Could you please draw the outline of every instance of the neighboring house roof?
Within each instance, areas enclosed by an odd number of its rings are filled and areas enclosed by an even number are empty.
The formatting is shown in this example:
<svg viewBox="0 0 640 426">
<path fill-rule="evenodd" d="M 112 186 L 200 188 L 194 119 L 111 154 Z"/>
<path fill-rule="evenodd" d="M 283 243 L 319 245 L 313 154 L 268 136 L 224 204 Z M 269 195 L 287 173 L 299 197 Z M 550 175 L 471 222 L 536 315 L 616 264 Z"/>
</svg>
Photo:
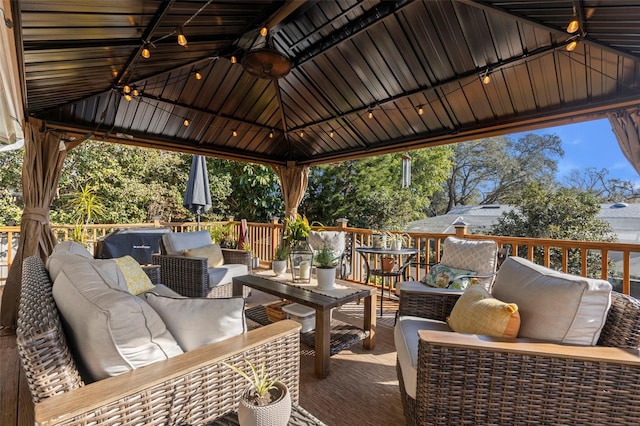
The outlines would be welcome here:
<svg viewBox="0 0 640 426">
<path fill-rule="evenodd" d="M 433 217 L 412 222 L 407 226 L 406 231 L 411 232 L 440 233 L 451 234 L 455 233 L 454 223 L 462 221 L 466 223 L 470 232 L 475 233 L 482 233 L 495 224 L 497 220 L 503 213 L 513 210 L 515 206 L 505 205 L 482 205 L 480 206 L 457 206 L 444 215 Z M 608 222 L 617 236 L 617 241 L 627 243 L 640 243 L 640 204 L 614 203 L 616 204 L 601 204 L 601 212 L 596 216 Z"/>
</svg>

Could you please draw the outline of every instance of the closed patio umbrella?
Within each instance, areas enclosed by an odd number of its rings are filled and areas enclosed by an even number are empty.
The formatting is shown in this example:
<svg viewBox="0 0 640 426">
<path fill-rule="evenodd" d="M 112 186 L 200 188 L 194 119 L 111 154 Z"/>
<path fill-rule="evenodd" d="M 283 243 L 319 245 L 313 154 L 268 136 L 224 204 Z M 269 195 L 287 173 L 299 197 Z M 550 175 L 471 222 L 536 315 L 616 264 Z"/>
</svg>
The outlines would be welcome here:
<svg viewBox="0 0 640 426">
<path fill-rule="evenodd" d="M 207 211 L 212 207 L 210 190 L 205 157 L 200 155 L 193 155 L 191 168 L 183 201 L 183 206 L 196 215 L 197 223 L 197 229 L 200 230 L 200 217 L 202 213 Z"/>
</svg>

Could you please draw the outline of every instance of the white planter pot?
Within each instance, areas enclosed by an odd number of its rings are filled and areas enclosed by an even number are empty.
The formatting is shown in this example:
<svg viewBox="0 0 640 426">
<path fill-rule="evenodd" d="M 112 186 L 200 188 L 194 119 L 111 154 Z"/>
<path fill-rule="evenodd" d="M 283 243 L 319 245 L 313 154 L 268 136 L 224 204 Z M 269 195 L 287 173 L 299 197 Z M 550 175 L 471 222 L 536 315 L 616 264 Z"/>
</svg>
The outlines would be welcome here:
<svg viewBox="0 0 640 426">
<path fill-rule="evenodd" d="M 373 234 L 372 239 L 372 244 L 373 248 L 382 248 L 382 249 L 386 248 L 387 240 L 387 235 L 383 234 Z"/>
<path fill-rule="evenodd" d="M 401 250 L 402 248 L 402 241 L 400 240 L 396 240 L 391 243 L 391 249 L 394 250 Z"/>
<path fill-rule="evenodd" d="M 287 265 L 287 261 L 285 260 L 273 260 L 272 263 L 272 269 L 275 275 L 278 276 L 283 276 L 286 272 Z"/>
<path fill-rule="evenodd" d="M 324 268 L 316 267 L 316 276 L 319 289 L 328 290 L 332 289 L 334 287 L 336 274 L 336 268 Z"/>
<path fill-rule="evenodd" d="M 238 409 L 238 421 L 241 426 L 287 426 L 291 415 L 291 396 L 286 386 L 279 382 L 275 384 L 282 392 L 282 396 L 277 400 L 266 406 L 256 406 L 247 402 L 245 395 L 249 393 L 249 388 L 241 398 Z"/>
</svg>

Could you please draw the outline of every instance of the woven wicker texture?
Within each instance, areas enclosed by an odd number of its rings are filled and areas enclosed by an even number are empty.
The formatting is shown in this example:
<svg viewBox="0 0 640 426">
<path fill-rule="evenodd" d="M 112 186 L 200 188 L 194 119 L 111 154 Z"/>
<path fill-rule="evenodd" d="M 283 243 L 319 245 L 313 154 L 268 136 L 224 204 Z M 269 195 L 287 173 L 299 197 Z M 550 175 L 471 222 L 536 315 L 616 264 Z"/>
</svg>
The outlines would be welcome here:
<svg viewBox="0 0 640 426">
<path fill-rule="evenodd" d="M 163 381 L 146 387 L 142 386 L 136 390 L 122 389 L 122 397 L 112 401 L 107 401 L 96 409 L 87 408 L 85 413 L 74 417 L 59 419 L 47 424 L 90 425 L 96 424 L 117 425 L 204 424 L 224 416 L 237 408 L 241 394 L 248 387 L 244 379 L 220 361 L 191 368 L 187 367 Z M 21 306 L 19 313 L 17 337 L 20 358 L 25 370 L 34 401 L 39 401 L 66 392 L 81 392 L 81 382 L 60 328 L 60 320 L 51 293 L 51 283 L 42 262 L 36 257 L 25 259 L 23 275 Z M 244 368 L 245 358 L 257 365 L 265 361 L 268 372 L 287 385 L 293 401 L 297 402 L 299 398 L 300 344 L 298 328 L 293 328 L 288 334 L 267 338 L 262 343 L 231 354 L 223 360 L 229 364 Z"/>
<path fill-rule="evenodd" d="M 230 283 L 209 288 L 209 278 L 206 258 L 189 257 L 180 255 L 153 254 L 152 260 L 155 265 L 160 265 L 160 282 L 185 297 L 198 297 L 221 298 L 232 297 L 232 284 Z M 224 260 L 226 264 L 245 264 L 251 272 L 251 253 L 243 250 L 229 249 L 222 249 Z M 245 286 L 242 296 L 247 297 L 251 290 Z"/>
<path fill-rule="evenodd" d="M 640 381 L 640 369 L 622 362 L 604 362 L 579 360 L 559 355 L 535 355 L 477 348 L 463 348 L 420 340 L 417 373 L 418 380 L 415 401 L 406 393 L 399 365 L 397 369 L 404 412 L 407 425 L 558 424 L 600 425 L 605 424 L 638 424 L 640 417 L 640 393 L 637 388 Z M 637 349 L 640 339 L 640 302 L 634 298 L 613 292 L 612 306 L 599 344 Z M 448 306 L 455 302 L 456 297 L 434 293 L 403 292 L 400 301 L 401 315 L 416 315 L 437 319 L 446 319 Z"/>
<path fill-rule="evenodd" d="M 18 351 L 31 393 L 33 401 L 37 402 L 54 395 L 60 394 L 84 385 L 83 384 L 66 342 L 57 310 L 52 294 L 52 285 L 42 260 L 35 255 L 24 260 L 23 264 L 21 296 L 17 324 L 17 341 Z"/>
</svg>

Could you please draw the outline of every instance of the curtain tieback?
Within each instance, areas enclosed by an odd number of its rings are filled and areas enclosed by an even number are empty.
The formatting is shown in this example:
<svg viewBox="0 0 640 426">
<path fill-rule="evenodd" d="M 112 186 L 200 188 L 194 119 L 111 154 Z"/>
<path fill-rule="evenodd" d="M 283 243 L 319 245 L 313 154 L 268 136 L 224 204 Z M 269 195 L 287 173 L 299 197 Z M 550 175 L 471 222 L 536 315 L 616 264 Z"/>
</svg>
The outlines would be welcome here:
<svg viewBox="0 0 640 426">
<path fill-rule="evenodd" d="M 39 222 L 43 224 L 49 223 L 50 219 L 49 213 L 49 209 L 29 207 L 25 207 L 22 217 L 23 220 L 30 220 Z"/>
</svg>

